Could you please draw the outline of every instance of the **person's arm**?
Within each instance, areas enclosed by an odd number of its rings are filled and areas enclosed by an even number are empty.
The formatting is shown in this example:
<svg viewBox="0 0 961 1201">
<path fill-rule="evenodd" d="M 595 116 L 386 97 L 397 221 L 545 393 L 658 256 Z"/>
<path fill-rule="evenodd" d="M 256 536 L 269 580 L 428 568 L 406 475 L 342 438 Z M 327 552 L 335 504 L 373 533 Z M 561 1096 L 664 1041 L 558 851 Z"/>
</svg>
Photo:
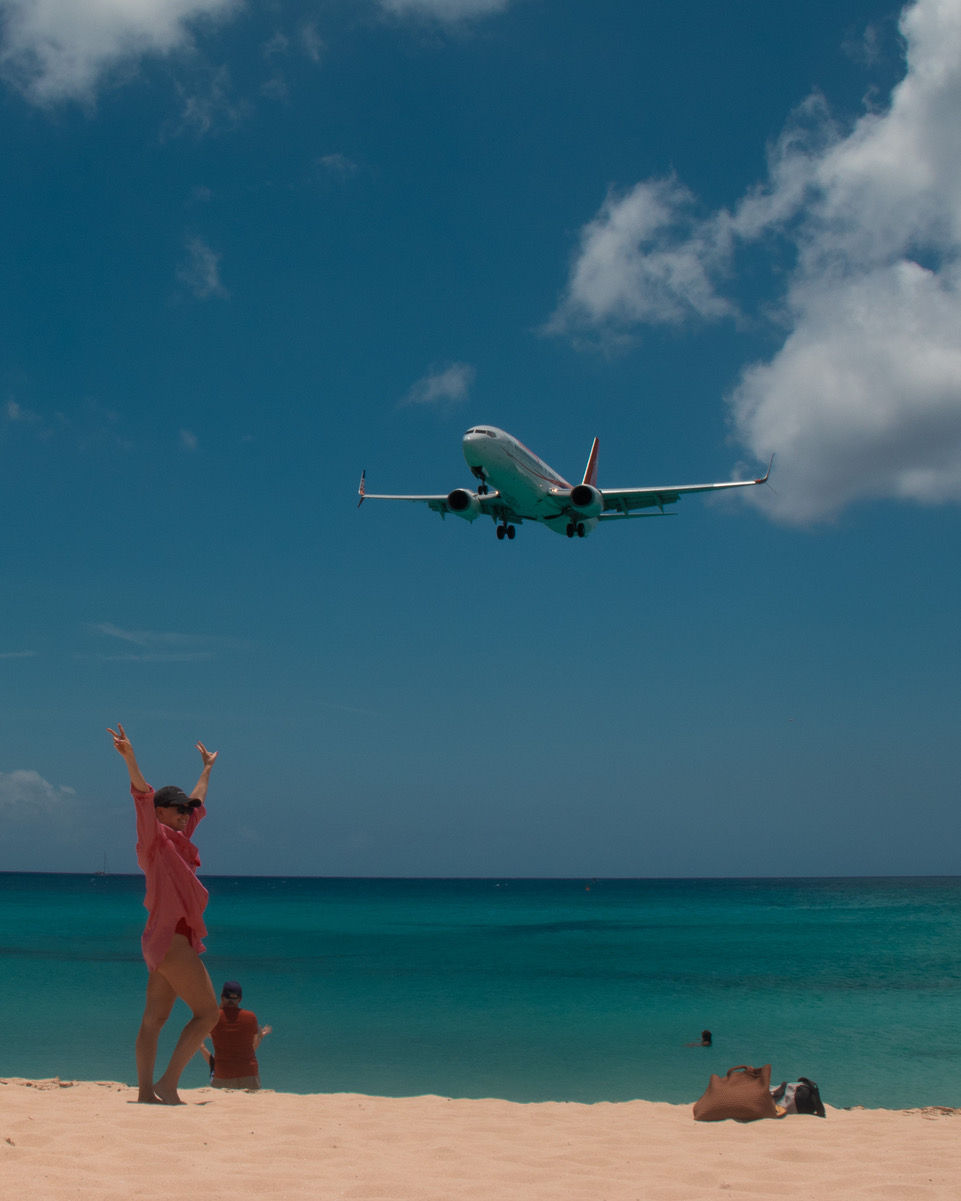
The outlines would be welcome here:
<svg viewBox="0 0 961 1201">
<path fill-rule="evenodd" d="M 199 779 L 190 796 L 204 803 L 207 791 L 211 769 L 218 755 L 217 751 L 211 752 L 199 741 L 196 745 L 201 754 L 204 766 Z"/>
<path fill-rule="evenodd" d="M 130 741 L 122 725 L 118 723 L 117 731 L 108 728 L 107 732 L 111 735 L 114 741 L 114 747 L 123 758 L 126 763 L 132 787 L 138 792 L 145 793 L 150 792 L 150 786 L 146 781 L 139 767 Z"/>
<path fill-rule="evenodd" d="M 272 1027 L 269 1025 L 266 1025 L 258 1028 L 257 1034 L 254 1036 L 253 1043 L 253 1049 L 256 1050 L 259 1046 L 263 1038 L 272 1031 Z"/>
<path fill-rule="evenodd" d="M 198 1050 L 199 1054 L 202 1056 L 209 1067 L 211 1063 L 211 1054 L 205 1042 L 202 1042 Z"/>
</svg>

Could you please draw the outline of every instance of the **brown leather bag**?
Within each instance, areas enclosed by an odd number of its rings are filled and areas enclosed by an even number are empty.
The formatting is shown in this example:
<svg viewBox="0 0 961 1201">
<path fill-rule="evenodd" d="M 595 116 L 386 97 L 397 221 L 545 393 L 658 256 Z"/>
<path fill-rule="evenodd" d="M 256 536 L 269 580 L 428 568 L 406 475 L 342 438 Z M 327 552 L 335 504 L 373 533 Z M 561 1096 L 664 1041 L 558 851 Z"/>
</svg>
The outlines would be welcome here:
<svg viewBox="0 0 961 1201">
<path fill-rule="evenodd" d="M 773 1118 L 777 1116 L 776 1106 L 769 1090 L 771 1069 L 771 1064 L 758 1068 L 742 1065 L 729 1069 L 724 1077 L 712 1074 L 706 1091 L 693 1107 L 694 1119 L 700 1121 L 718 1121 L 728 1119 L 751 1121 L 763 1118 Z"/>
</svg>

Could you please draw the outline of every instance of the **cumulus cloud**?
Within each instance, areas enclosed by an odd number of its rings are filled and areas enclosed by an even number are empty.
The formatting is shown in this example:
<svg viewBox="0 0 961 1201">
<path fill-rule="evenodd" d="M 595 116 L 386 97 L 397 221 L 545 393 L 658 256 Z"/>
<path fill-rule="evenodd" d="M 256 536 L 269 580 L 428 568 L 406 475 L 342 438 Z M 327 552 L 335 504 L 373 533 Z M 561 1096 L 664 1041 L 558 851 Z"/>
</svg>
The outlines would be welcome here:
<svg viewBox="0 0 961 1201">
<path fill-rule="evenodd" d="M 72 414 L 59 409 L 47 414 L 36 413 L 11 398 L 3 405 L 2 421 L 19 432 L 21 436 L 28 436 L 44 441 L 65 438 L 83 453 L 106 444 L 128 452 L 132 444 L 119 432 L 120 418 L 117 412 L 103 407 L 95 400 L 85 399 Z"/>
<path fill-rule="evenodd" d="M 33 770 L 16 770 L 8 773 L 0 772 L 0 813 L 5 821 L 36 815 L 54 815 L 66 808 L 72 808 L 75 789 L 65 786 L 54 786 Z"/>
<path fill-rule="evenodd" d="M 239 0 L 0 0 L 3 34 L 0 43 L 0 73 L 35 103 L 47 104 L 69 99 L 89 100 L 105 74 L 146 54 L 162 55 L 191 44 L 191 28 L 204 18 L 224 16 L 239 8 Z"/>
<path fill-rule="evenodd" d="M 39 415 L 25 408 L 18 402 L 11 399 L 7 401 L 4 407 L 4 415 L 6 420 L 12 424 L 33 426 L 43 423 Z"/>
<path fill-rule="evenodd" d="M 79 796 L 71 786 L 52 784 L 36 770 L 20 769 L 0 773 L 0 871 L 64 871 L 91 870 L 100 864 L 104 848 L 104 831 L 115 827 L 118 805 L 124 805 L 122 794 L 116 800 L 106 801 L 90 796 Z"/>
<path fill-rule="evenodd" d="M 511 0 L 380 0 L 381 7 L 387 12 L 403 16 L 416 16 L 432 18 L 445 23 L 453 23 L 476 17 L 486 16 L 505 10 Z"/>
<path fill-rule="evenodd" d="M 475 375 L 475 369 L 469 364 L 458 362 L 442 367 L 432 367 L 429 373 L 416 382 L 411 388 L 405 398 L 404 403 L 418 405 L 443 404 L 456 404 L 466 400 Z"/>
<path fill-rule="evenodd" d="M 727 315 L 733 307 L 716 293 L 709 274 L 725 263 L 729 249 L 711 222 L 695 221 L 692 212 L 694 197 L 673 178 L 642 182 L 626 193 L 610 192 L 597 216 L 582 231 L 579 250 L 564 300 L 548 325 L 548 332 L 573 332 L 584 329 L 597 329 L 606 337 L 615 336 L 637 324 L 678 324 L 695 315 L 711 318 Z"/>
<path fill-rule="evenodd" d="M 358 164 L 340 152 L 323 155 L 317 161 L 317 165 L 328 179 L 332 179 L 337 182 L 342 183 L 354 176 L 358 170 Z"/>
<path fill-rule="evenodd" d="M 777 451 L 777 498 L 765 497 L 765 508 L 785 520 L 803 522 L 831 517 L 852 501 L 887 497 L 931 504 L 961 500 L 961 126 L 961 6 L 957 0 L 919 0 L 902 14 L 900 29 L 906 50 L 906 72 L 883 109 L 866 113 L 845 131 L 833 120 L 822 98 L 813 95 L 799 108 L 769 156 L 769 176 L 729 210 L 698 215 L 694 198 L 675 180 L 644 181 L 629 192 L 610 195 L 596 218 L 585 228 L 566 292 L 548 328 L 574 336 L 618 336 L 648 325 L 736 316 L 740 305 L 726 296 L 737 281 L 738 256 L 747 245 L 770 253 L 773 284 L 782 261 L 793 261 L 778 299 L 777 316 L 788 327 L 783 343 L 771 360 L 747 365 L 729 400 L 734 436 L 760 460 Z"/>
<path fill-rule="evenodd" d="M 186 244 L 186 258 L 177 270 L 177 278 L 188 287 L 197 299 L 206 299 L 212 297 L 226 298 L 229 294 L 221 282 L 219 265 L 222 255 L 215 252 L 200 238 L 190 238 Z"/>
<path fill-rule="evenodd" d="M 210 67 L 205 65 L 200 71 L 194 73 L 189 85 L 178 82 L 176 88 L 180 109 L 179 118 L 166 123 L 163 132 L 164 138 L 192 133 L 197 138 L 236 128 L 251 111 L 249 103 L 234 97 L 230 72 L 226 66 Z"/>
</svg>

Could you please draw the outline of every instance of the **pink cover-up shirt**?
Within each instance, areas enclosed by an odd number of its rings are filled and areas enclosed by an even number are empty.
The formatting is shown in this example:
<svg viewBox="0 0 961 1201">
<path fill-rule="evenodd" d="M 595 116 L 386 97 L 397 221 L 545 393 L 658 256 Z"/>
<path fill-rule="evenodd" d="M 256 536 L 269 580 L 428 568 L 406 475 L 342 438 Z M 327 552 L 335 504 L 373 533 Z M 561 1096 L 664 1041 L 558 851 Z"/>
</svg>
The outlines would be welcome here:
<svg viewBox="0 0 961 1201">
<path fill-rule="evenodd" d="M 136 806 L 137 826 L 137 860 L 146 878 L 145 906 L 149 915 L 142 939 L 143 956 L 149 969 L 154 971 L 166 955 L 178 922 L 183 918 L 191 931 L 191 945 L 198 954 L 206 950 L 202 938 L 207 932 L 202 918 L 209 894 L 195 875 L 200 865 L 199 853 L 189 838 L 207 812 L 204 806 L 191 810 L 184 833 L 163 825 L 157 818 L 153 803 L 154 789 L 142 793 L 131 787 Z"/>
</svg>

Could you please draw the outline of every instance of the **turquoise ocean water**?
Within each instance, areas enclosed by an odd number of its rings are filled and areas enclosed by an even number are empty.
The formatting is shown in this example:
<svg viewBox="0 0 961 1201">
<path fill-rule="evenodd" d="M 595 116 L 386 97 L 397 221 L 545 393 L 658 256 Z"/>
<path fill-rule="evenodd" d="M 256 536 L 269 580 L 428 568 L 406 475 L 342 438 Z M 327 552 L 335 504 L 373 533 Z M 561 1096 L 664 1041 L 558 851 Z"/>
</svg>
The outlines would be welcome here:
<svg viewBox="0 0 961 1201">
<path fill-rule="evenodd" d="M 277 1090 L 583 1101 L 642 1099 L 691 1103 L 704 1089 L 709 1073 L 742 1063 L 773 1063 L 773 1080 L 812 1077 L 830 1104 L 899 1107 L 961 1104 L 961 879 L 701 880 L 390 880 L 209 877 L 207 964 L 217 989 L 228 976 L 243 981 L 246 1005 L 274 1027 L 259 1053 L 263 1083 Z M 142 876 L 0 875 L 0 1076 L 134 1080 L 132 1047 L 142 1007 L 145 970 L 138 946 L 144 919 Z M 186 1088 L 205 1084 L 204 1065 L 196 1059 L 183 1076 Z M 162 1046 L 169 1047 L 187 1012 L 179 1003 Z M 705 1026 L 715 1033 L 713 1049 L 688 1048 Z"/>
</svg>

